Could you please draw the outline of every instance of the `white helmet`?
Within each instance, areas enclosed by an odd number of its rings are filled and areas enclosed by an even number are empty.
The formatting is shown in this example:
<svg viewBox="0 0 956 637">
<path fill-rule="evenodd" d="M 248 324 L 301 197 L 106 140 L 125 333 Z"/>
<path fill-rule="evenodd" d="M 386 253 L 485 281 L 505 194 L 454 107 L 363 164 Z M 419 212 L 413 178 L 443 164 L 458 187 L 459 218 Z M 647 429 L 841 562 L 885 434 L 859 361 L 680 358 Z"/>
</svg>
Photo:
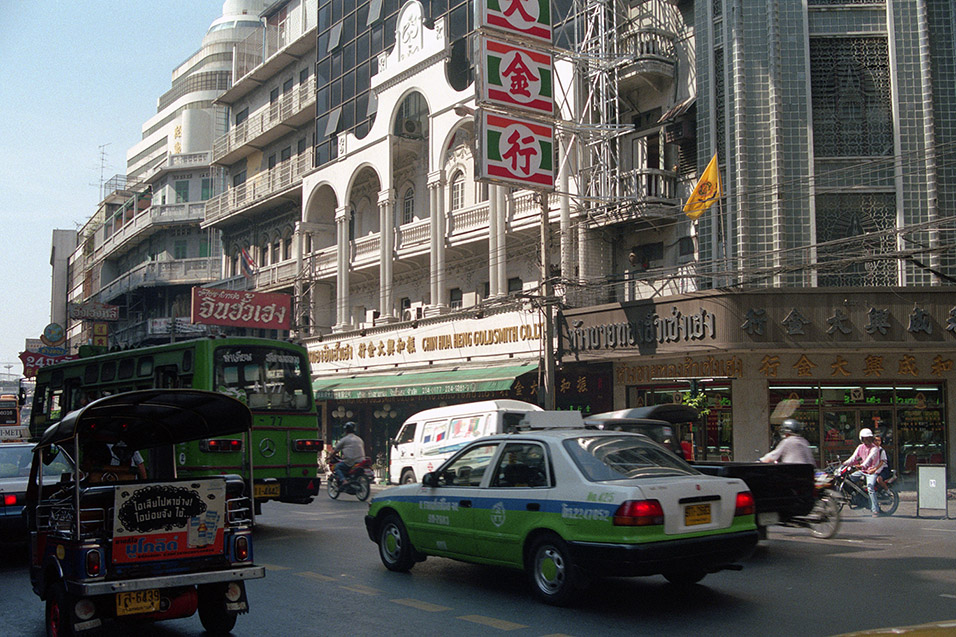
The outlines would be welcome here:
<svg viewBox="0 0 956 637">
<path fill-rule="evenodd" d="M 859 433 L 859 437 L 861 441 L 865 438 L 873 438 L 874 435 L 871 429 L 867 428 L 862 428 Z"/>
</svg>

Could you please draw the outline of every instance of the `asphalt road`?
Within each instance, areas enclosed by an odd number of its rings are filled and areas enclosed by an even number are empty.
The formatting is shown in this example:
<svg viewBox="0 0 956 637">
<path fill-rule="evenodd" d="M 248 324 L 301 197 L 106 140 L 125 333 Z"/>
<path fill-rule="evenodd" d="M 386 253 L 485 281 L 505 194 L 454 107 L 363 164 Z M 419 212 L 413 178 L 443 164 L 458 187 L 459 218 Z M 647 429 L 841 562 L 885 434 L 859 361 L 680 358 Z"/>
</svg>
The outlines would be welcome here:
<svg viewBox="0 0 956 637">
<path fill-rule="evenodd" d="M 596 581 L 571 608 L 553 608 L 536 602 L 529 594 L 522 573 L 431 558 L 407 574 L 390 573 L 381 565 L 374 545 L 367 538 L 362 520 L 367 507 L 347 495 L 334 502 L 323 495 L 309 506 L 266 504 L 255 535 L 256 562 L 266 565 L 267 577 L 247 585 L 252 612 L 239 618 L 234 634 L 300 637 L 324 635 L 495 635 L 503 633 L 540 636 L 575 635 L 829 635 L 862 629 L 956 619 L 956 521 L 915 517 L 915 503 L 903 503 L 897 516 L 874 519 L 856 512 L 847 512 L 840 532 L 831 540 L 814 540 L 805 529 L 773 527 L 768 538 L 744 564 L 744 571 L 712 574 L 685 592 L 658 577 Z M 0 611 L 6 635 L 43 636 L 43 604 L 31 593 L 24 551 L 4 551 L 0 571 Z M 201 635 L 203 631 L 197 616 L 134 628 L 137 636 Z M 100 635 L 131 634 L 114 628 Z"/>
</svg>

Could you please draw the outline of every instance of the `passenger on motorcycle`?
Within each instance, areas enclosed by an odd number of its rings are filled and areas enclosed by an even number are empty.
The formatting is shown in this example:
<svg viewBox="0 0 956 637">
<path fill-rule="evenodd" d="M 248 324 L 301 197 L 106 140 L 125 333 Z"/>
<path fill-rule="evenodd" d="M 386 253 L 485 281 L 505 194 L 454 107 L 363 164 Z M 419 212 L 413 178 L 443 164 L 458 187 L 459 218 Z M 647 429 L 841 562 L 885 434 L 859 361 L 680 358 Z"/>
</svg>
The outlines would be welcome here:
<svg viewBox="0 0 956 637">
<path fill-rule="evenodd" d="M 366 456 L 365 451 L 364 442 L 359 436 L 355 434 L 356 424 L 350 421 L 344 425 L 345 435 L 341 438 L 335 446 L 333 451 L 341 458 L 341 462 L 337 463 L 334 469 L 336 475 L 340 483 L 345 483 L 348 472 L 354 464 L 360 461 Z"/>
<path fill-rule="evenodd" d="M 882 446 L 882 437 L 877 434 L 874 438 L 874 444 L 880 451 L 880 463 L 877 470 L 877 482 L 881 488 L 887 489 L 886 480 L 889 480 L 892 476 L 892 470 L 890 469 L 885 449 Z"/>
<path fill-rule="evenodd" d="M 850 465 L 858 467 L 857 471 L 850 475 L 850 478 L 858 481 L 865 478 L 867 490 L 869 496 L 871 512 L 873 517 L 879 516 L 876 494 L 876 483 L 880 466 L 880 457 L 881 448 L 874 445 L 874 433 L 868 428 L 862 428 L 859 435 L 861 442 L 850 457 L 841 464 L 845 466 Z"/>
<path fill-rule="evenodd" d="M 801 434 L 803 427 L 802 423 L 795 419 L 789 418 L 784 420 L 780 427 L 780 432 L 784 436 L 774 449 L 760 458 L 760 462 L 767 463 L 783 463 L 806 464 L 814 465 L 815 461 L 808 442 Z"/>
</svg>

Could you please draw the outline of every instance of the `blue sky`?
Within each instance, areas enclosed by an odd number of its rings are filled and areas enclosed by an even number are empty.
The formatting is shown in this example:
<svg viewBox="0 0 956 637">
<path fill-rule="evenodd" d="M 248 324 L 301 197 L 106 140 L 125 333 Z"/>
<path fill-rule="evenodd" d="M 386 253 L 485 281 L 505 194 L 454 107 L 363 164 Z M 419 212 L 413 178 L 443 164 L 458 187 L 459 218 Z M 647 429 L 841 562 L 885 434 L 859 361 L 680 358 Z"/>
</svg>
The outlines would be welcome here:
<svg viewBox="0 0 956 637">
<path fill-rule="evenodd" d="M 126 150 L 140 139 L 142 123 L 155 114 L 157 99 L 171 87 L 171 71 L 198 49 L 208 26 L 222 14 L 222 0 L 135 0 L 107 1 L 0 0 L 0 158 L 0 236 L 5 249 L 0 250 L 0 373 L 23 371 L 18 358 L 26 338 L 38 338 L 50 317 L 51 278 L 50 257 L 52 229 L 76 229 L 94 213 L 100 198 L 101 146 L 106 145 L 105 179 L 125 171 Z"/>
</svg>

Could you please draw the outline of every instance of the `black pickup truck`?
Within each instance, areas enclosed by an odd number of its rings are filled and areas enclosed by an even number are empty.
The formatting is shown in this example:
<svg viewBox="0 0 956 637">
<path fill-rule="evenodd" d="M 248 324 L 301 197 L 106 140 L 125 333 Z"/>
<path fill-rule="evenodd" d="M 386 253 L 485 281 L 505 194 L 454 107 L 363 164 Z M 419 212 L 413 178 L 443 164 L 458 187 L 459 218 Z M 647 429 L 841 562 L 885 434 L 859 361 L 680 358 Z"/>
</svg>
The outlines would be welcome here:
<svg viewBox="0 0 956 637">
<path fill-rule="evenodd" d="M 766 527 L 809 513 L 813 506 L 814 494 L 814 466 L 805 464 L 769 464 L 757 462 L 690 461 L 691 465 L 704 474 L 740 478 L 748 485 L 755 499 L 757 524 L 761 537 L 765 537 Z M 663 404 L 649 407 L 635 408 L 597 414 L 585 417 L 585 424 L 600 428 L 627 431 L 645 434 L 683 459 L 684 455 L 677 432 L 678 423 L 699 422 L 699 413 L 693 407 L 677 404 Z"/>
</svg>

